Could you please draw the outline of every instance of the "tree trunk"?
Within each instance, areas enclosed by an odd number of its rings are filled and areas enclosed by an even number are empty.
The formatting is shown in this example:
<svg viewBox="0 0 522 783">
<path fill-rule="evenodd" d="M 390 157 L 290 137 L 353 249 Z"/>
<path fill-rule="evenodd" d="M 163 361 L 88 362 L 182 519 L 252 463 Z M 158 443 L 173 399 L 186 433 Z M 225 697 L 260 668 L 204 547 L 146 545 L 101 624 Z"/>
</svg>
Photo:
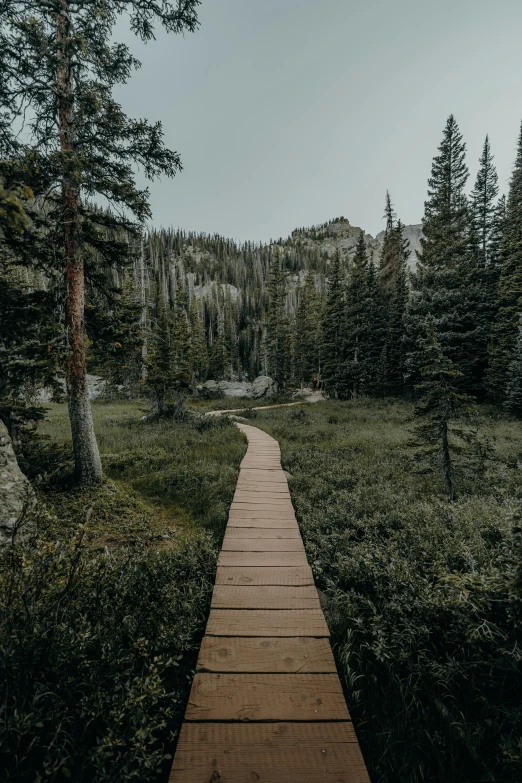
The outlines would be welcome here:
<svg viewBox="0 0 522 783">
<path fill-rule="evenodd" d="M 70 32 L 69 9 L 69 0 L 62 0 L 60 12 L 57 16 L 57 40 L 60 44 L 57 71 L 58 120 L 63 171 L 62 184 L 63 216 L 63 232 L 66 294 L 65 303 L 65 328 L 69 351 L 66 375 L 68 402 L 77 481 L 82 484 L 99 484 L 102 480 L 102 468 L 94 430 L 86 379 L 84 261 L 79 237 L 81 226 L 79 168 L 74 149 L 74 89 L 72 69 L 68 45 Z"/>
</svg>

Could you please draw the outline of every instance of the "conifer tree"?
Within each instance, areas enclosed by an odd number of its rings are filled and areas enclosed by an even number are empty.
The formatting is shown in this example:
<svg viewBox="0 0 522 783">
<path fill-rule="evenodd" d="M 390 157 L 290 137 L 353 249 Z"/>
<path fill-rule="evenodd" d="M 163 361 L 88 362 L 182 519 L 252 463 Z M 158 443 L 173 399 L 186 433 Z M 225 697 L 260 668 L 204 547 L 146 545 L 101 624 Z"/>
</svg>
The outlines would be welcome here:
<svg viewBox="0 0 522 783">
<path fill-rule="evenodd" d="M 299 384 L 309 384 L 314 375 L 318 376 L 320 372 L 319 309 L 319 298 L 316 290 L 313 273 L 309 270 L 306 275 L 304 284 L 300 290 L 300 299 L 296 314 L 295 357 L 295 369 L 296 379 Z"/>
<path fill-rule="evenodd" d="M 190 327 L 189 358 L 189 364 L 191 372 L 191 384 L 194 389 L 197 382 L 204 381 L 208 365 L 208 355 L 204 329 L 201 312 L 199 304 L 195 298 L 192 299 L 189 314 Z"/>
<path fill-rule="evenodd" d="M 151 394 L 154 414 L 161 416 L 165 413 L 167 402 L 175 383 L 175 374 L 176 370 L 174 348 L 172 314 L 166 303 L 162 292 L 158 292 L 155 317 L 152 323 L 152 333 L 149 340 L 149 350 L 147 356 L 147 371 L 146 384 Z"/>
<path fill-rule="evenodd" d="M 394 228 L 397 244 L 401 251 L 399 256 L 395 278 L 394 289 L 391 295 L 388 313 L 388 325 L 386 337 L 384 368 L 385 379 L 384 384 L 384 393 L 393 396 L 401 396 L 404 392 L 404 380 L 406 369 L 405 325 L 404 321 L 409 297 L 407 262 L 410 253 L 408 241 L 404 237 L 404 227 L 399 220 Z"/>
<path fill-rule="evenodd" d="M 397 244 L 397 236 L 395 230 L 395 221 L 396 215 L 393 208 L 389 191 L 387 191 L 386 196 L 385 215 L 386 225 L 380 257 L 379 268 L 379 279 L 383 294 L 384 305 L 388 305 L 394 290 L 400 255 L 400 249 Z"/>
<path fill-rule="evenodd" d="M 347 286 L 346 303 L 345 363 L 340 389 L 340 397 L 357 397 L 360 392 L 366 391 L 371 384 L 370 378 L 375 370 L 372 364 L 375 358 L 372 349 L 372 316 L 373 304 L 371 296 L 372 292 L 370 286 L 374 274 L 369 265 L 363 231 L 358 239 Z"/>
<path fill-rule="evenodd" d="M 377 271 L 372 259 L 368 265 L 367 302 L 367 320 L 368 324 L 367 343 L 364 347 L 366 369 L 365 373 L 366 377 L 363 390 L 366 394 L 374 396 L 384 396 L 386 383 L 386 353 L 387 331 L 389 327 L 389 313 L 386 317 L 383 289 L 378 278 Z"/>
<path fill-rule="evenodd" d="M 129 218 L 116 215 L 133 215 L 139 222 L 150 215 L 146 191 L 137 188 L 132 168 L 139 165 L 150 179 L 159 174 L 173 175 L 180 167 L 179 156 L 163 147 L 161 125 L 128 119 L 112 95 L 113 85 L 126 82 L 138 63 L 125 44 L 114 44 L 112 32 L 120 15 L 130 20 L 131 29 L 145 42 L 153 38 L 155 22 L 169 32 L 179 33 L 196 29 L 198 0 L 181 0 L 175 4 L 150 0 L 84 0 L 80 3 L 69 0 L 54 0 L 44 3 L 33 0 L 0 0 L 0 48 L 2 60 L 0 159 L 34 160 L 32 186 L 36 197 L 45 195 L 47 228 L 38 245 L 27 248 L 27 259 L 40 255 L 51 267 L 59 262 L 65 277 L 65 331 L 68 343 L 66 382 L 77 478 L 83 484 L 96 484 L 102 480 L 101 464 L 94 432 L 86 382 L 85 325 L 85 274 L 93 247 L 109 261 L 115 256 L 115 243 L 103 233 L 107 225 L 132 228 Z M 88 209 L 87 199 L 102 196 L 113 208 L 111 213 Z M 19 134 L 20 122 L 24 127 L 24 134 Z"/>
<path fill-rule="evenodd" d="M 497 309 L 495 321 L 492 325 L 488 353 L 488 363 L 487 386 L 489 397 L 500 405 L 505 399 L 509 371 L 517 339 L 520 313 L 522 312 L 522 126 L 521 128 L 516 159 L 511 179 L 503 228 L 503 235 L 500 256 L 500 274 L 496 305 Z"/>
<path fill-rule="evenodd" d="M 508 369 L 505 397 L 503 407 L 506 412 L 519 418 L 522 418 L 522 321 L 519 326 L 517 339 L 513 356 Z"/>
<path fill-rule="evenodd" d="M 289 324 L 286 309 L 287 281 L 287 272 L 282 269 L 278 255 L 274 254 L 271 260 L 269 271 L 268 291 L 267 344 L 268 372 L 275 381 L 280 389 L 285 389 L 290 373 L 291 349 Z"/>
<path fill-rule="evenodd" d="M 325 390 L 331 396 L 338 398 L 344 371 L 346 333 L 346 314 L 345 285 L 342 277 L 341 262 L 339 252 L 337 252 L 333 260 L 327 288 L 327 293 L 322 324 L 322 377 Z"/>
<path fill-rule="evenodd" d="M 209 370 L 212 379 L 217 380 L 228 378 L 227 373 L 230 366 L 230 352 L 226 337 L 224 312 L 222 310 L 218 315 L 217 334 L 213 341 L 210 355 Z"/>
<path fill-rule="evenodd" d="M 464 387 L 473 388 L 480 381 L 477 350 L 476 304 L 475 281 L 473 277 L 473 255 L 471 251 L 471 228 L 468 206 L 464 190 L 468 175 L 465 159 L 465 145 L 454 117 L 450 116 L 445 127 L 439 153 L 433 161 L 423 222 L 423 235 L 418 266 L 412 278 L 412 296 L 409 303 L 406 322 L 409 352 L 408 363 L 410 378 L 418 381 L 421 357 L 417 349 L 418 340 L 423 331 L 425 319 L 430 315 L 435 321 L 435 327 L 442 351 L 462 373 L 458 380 Z"/>
<path fill-rule="evenodd" d="M 454 477 L 455 471 L 455 458 L 473 438 L 473 432 L 466 432 L 452 423 L 458 412 L 468 411 L 472 398 L 457 390 L 462 374 L 444 354 L 437 336 L 434 317 L 428 316 L 424 325 L 426 335 L 419 338 L 419 349 L 421 360 L 420 372 L 421 382 L 415 386 L 418 397 L 414 414 L 420 419 L 415 428 L 423 447 L 417 453 L 417 457 L 434 457 L 443 475 L 447 494 L 450 501 L 455 499 Z"/>
<path fill-rule="evenodd" d="M 144 332 L 142 328 L 142 306 L 135 294 L 130 276 L 125 272 L 122 288 L 112 299 L 111 308 L 107 308 L 105 299 L 87 307 L 87 329 L 92 345 L 89 357 L 89 366 L 104 377 L 112 387 L 123 386 L 130 390 L 136 388 L 142 376 Z"/>
<path fill-rule="evenodd" d="M 472 226 L 472 248 L 474 260 L 471 278 L 476 326 L 475 352 L 476 382 L 475 395 L 483 397 L 483 380 L 487 365 L 487 348 L 491 326 L 495 317 L 498 280 L 498 267 L 495 248 L 499 225 L 496 200 L 498 193 L 498 178 L 490 147 L 489 139 L 486 135 L 474 189 L 471 194 L 470 207 Z"/>
</svg>

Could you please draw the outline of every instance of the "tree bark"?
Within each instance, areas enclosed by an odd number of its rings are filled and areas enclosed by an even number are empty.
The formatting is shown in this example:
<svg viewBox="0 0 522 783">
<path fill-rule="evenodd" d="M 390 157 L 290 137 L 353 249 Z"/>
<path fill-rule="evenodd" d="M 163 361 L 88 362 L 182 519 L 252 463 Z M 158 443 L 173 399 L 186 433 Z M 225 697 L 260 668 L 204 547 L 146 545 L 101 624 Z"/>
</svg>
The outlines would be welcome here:
<svg viewBox="0 0 522 783">
<path fill-rule="evenodd" d="M 81 222 L 80 199 L 80 171 L 74 147 L 74 84 L 68 39 L 70 34 L 69 0 L 62 0 L 60 12 L 57 16 L 58 63 L 57 69 L 58 119 L 60 146 L 63 158 L 62 192 L 63 214 L 63 236 L 66 292 L 65 303 L 65 328 L 69 351 L 66 375 L 66 385 L 77 481 L 84 485 L 100 484 L 102 480 L 101 462 L 95 435 L 86 379 L 84 259 L 80 240 Z"/>
</svg>

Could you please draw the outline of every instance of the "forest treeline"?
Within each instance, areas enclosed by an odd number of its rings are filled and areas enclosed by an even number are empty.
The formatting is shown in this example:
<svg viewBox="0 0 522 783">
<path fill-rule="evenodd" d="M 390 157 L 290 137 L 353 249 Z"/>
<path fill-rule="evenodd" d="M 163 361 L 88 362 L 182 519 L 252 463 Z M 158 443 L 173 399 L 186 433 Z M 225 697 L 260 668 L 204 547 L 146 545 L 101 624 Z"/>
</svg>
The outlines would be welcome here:
<svg viewBox="0 0 522 783">
<path fill-rule="evenodd" d="M 488 138 L 484 144 L 474 187 L 469 193 L 464 141 L 453 115 L 448 119 L 430 176 L 422 226 L 423 236 L 415 270 L 411 274 L 404 229 L 387 194 L 385 209 L 386 229 L 379 254 L 362 231 L 352 253 L 339 240 L 339 223 L 353 233 L 343 217 L 309 229 L 296 229 L 290 238 L 262 245 L 176 230 L 143 230 L 151 215 L 147 192 L 138 188 L 133 171 L 140 166 L 147 176 L 174 175 L 182 166 L 178 155 L 163 146 L 161 125 L 128 119 L 112 96 L 112 85 L 126 81 L 138 63 L 125 45 L 112 46 L 111 32 L 120 5 L 90 2 L 81 6 L 64 3 L 35 10 L 8 0 L 15 11 L 1 29 L 2 119 L 0 138 L 0 413 L 16 443 L 18 427 L 43 415 L 35 395 L 42 386 L 62 394 L 65 377 L 78 480 L 83 483 L 100 483 L 101 469 L 88 397 L 86 370 L 102 375 L 117 393 L 149 396 L 157 413 L 207 379 L 251 379 L 260 374 L 272 375 L 281 390 L 302 386 L 317 377 L 328 394 L 340 399 L 368 396 L 429 397 L 445 421 L 465 399 L 490 400 L 514 414 L 522 414 L 522 338 L 519 334 L 522 290 L 522 137 L 519 144 L 508 197 L 499 197 L 497 177 Z M 160 9 L 154 4 L 130 3 L 133 30 L 146 41 L 153 37 L 153 20 L 173 33 L 197 27 L 196 0 Z M 32 108 L 22 142 L 16 126 L 28 105 Z"/>
</svg>

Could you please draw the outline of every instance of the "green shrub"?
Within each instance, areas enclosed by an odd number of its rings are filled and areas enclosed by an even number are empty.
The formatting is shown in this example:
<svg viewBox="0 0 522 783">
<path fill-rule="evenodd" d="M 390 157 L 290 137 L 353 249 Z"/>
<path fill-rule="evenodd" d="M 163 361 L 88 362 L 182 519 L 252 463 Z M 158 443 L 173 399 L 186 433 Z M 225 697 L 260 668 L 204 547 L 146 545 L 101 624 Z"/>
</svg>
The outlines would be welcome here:
<svg viewBox="0 0 522 783">
<path fill-rule="evenodd" d="M 479 426 L 495 445 L 494 459 L 483 470 L 461 477 L 459 499 L 452 504 L 445 500 L 439 475 L 414 472 L 409 446 L 411 410 L 407 405 L 363 402 L 325 403 L 312 409 L 304 426 L 299 428 L 283 410 L 265 414 L 260 425 L 281 441 L 284 466 L 294 475 L 290 486 L 308 557 L 317 582 L 327 596 L 327 616 L 341 678 L 373 783 L 513 783 L 522 779 L 522 537 L 519 529 L 521 427 L 484 417 Z M 337 426 L 324 427 L 334 417 Z"/>
<path fill-rule="evenodd" d="M 214 578 L 216 558 L 213 542 L 205 534 L 189 537 L 178 550 L 148 551 L 143 547 L 103 554 L 89 547 L 81 530 L 68 541 L 43 540 L 3 553 L 0 562 L 0 677 L 2 692 L 0 718 L 0 779 L 6 783 L 73 780 L 77 783 L 119 781 L 154 781 L 168 761 L 173 745 L 174 731 L 182 716 Z"/>
</svg>

